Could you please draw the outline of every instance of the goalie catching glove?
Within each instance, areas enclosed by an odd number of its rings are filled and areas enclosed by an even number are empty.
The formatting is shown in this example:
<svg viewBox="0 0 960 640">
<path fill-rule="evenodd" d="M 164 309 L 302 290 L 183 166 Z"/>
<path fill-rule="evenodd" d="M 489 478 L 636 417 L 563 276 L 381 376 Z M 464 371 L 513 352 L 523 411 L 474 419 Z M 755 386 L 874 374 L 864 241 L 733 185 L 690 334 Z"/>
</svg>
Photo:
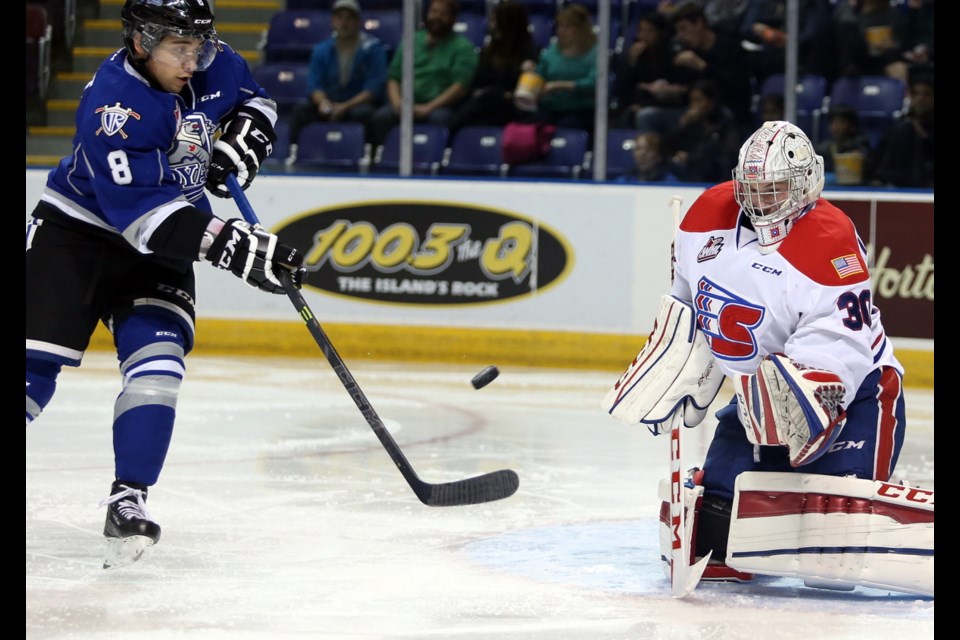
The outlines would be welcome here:
<svg viewBox="0 0 960 640">
<path fill-rule="evenodd" d="M 226 125 L 222 134 L 214 145 L 206 185 L 211 194 L 224 198 L 230 198 L 231 194 L 225 184 L 227 175 L 232 172 L 236 174 L 237 180 L 242 189 L 246 190 L 258 172 L 260 165 L 272 151 L 272 143 L 277 139 L 273 126 L 258 112 L 251 110 L 243 110 Z"/>
<path fill-rule="evenodd" d="M 781 354 L 771 354 L 762 361 L 755 375 L 739 375 L 735 380 L 739 416 L 750 442 L 759 445 L 788 446 L 791 466 L 797 467 L 814 461 L 824 454 L 838 437 L 845 417 L 843 405 L 845 386 L 838 376 L 830 371 L 806 367 Z"/>
<path fill-rule="evenodd" d="M 303 271 L 301 267 L 303 260 L 302 254 L 294 248 L 281 243 L 275 235 L 236 218 L 226 222 L 209 247 L 204 257 L 218 267 L 230 271 L 253 287 L 272 293 L 283 294 L 284 289 L 276 271 L 277 267 L 287 270 L 295 286 L 300 287 Z"/>
</svg>

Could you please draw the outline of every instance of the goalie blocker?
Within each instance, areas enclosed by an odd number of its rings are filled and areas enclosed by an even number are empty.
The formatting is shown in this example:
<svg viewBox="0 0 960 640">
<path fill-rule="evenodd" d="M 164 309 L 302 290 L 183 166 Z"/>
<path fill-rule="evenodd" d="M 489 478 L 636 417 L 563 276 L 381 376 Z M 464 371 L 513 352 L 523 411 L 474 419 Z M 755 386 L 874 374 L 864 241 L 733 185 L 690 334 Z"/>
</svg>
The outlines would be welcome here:
<svg viewBox="0 0 960 640">
<path fill-rule="evenodd" d="M 802 578 L 809 587 L 848 590 L 863 586 L 934 597 L 934 491 L 899 484 L 846 477 L 793 473 L 744 472 L 737 477 L 727 540 L 715 528 L 724 524 L 722 515 L 712 508 L 703 509 L 702 487 L 689 483 L 684 488 L 687 524 L 694 557 L 714 543 L 714 555 L 727 563 L 710 565 L 703 579 L 746 580 L 756 574 Z M 665 565 L 670 553 L 669 504 L 669 480 L 660 484 L 660 497 L 665 500 L 660 512 L 660 546 Z M 704 515 L 711 524 L 700 532 Z"/>
<path fill-rule="evenodd" d="M 683 410 L 684 426 L 693 427 L 699 425 L 720 389 L 724 378 L 702 333 L 696 329 L 694 310 L 690 304 L 670 295 L 664 295 L 653 329 L 644 346 L 602 401 L 602 408 L 619 421 L 626 424 L 644 423 L 654 435 L 658 435 L 676 409 Z"/>
</svg>

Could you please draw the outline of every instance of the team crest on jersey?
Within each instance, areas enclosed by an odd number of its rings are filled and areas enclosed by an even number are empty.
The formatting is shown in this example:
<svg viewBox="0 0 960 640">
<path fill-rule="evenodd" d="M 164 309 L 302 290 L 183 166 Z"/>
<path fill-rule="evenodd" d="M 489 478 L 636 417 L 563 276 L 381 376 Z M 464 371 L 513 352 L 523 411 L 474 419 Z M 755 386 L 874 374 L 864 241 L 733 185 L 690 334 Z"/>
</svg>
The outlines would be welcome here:
<svg viewBox="0 0 960 640">
<path fill-rule="evenodd" d="M 754 331 L 762 322 L 765 316 L 765 308 L 752 303 L 717 285 L 704 277 L 698 282 L 697 292 L 693 301 L 696 312 L 696 324 L 707 339 L 715 356 L 721 359 L 736 361 L 749 360 L 758 354 L 758 340 Z"/>
<path fill-rule="evenodd" d="M 702 262 L 716 258 L 723 247 L 724 241 L 722 237 L 711 236 L 698 254 L 697 261 Z"/>
<path fill-rule="evenodd" d="M 131 109 L 122 107 L 118 101 L 114 106 L 104 106 L 96 109 L 95 113 L 100 114 L 101 120 L 101 125 L 96 132 L 96 136 L 103 132 L 108 136 L 112 136 L 119 133 L 124 140 L 129 136 L 122 129 L 131 117 L 139 121 L 142 116 Z"/>
<path fill-rule="evenodd" d="M 214 126 L 202 112 L 195 112 L 181 119 L 173 147 L 168 154 L 169 164 L 180 185 L 185 197 L 193 203 L 203 195 L 212 147 L 210 133 Z"/>
</svg>

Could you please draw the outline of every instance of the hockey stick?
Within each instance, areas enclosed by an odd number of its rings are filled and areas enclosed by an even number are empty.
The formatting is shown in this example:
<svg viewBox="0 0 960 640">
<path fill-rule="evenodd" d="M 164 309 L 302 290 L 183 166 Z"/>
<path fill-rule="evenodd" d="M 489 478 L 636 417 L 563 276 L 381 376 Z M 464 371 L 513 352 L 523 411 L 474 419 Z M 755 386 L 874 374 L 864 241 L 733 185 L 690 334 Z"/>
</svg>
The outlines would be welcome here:
<svg viewBox="0 0 960 640">
<path fill-rule="evenodd" d="M 671 479 L 670 502 L 670 513 L 672 534 L 671 549 L 671 586 L 673 598 L 681 598 L 693 591 L 699 582 L 706 567 L 712 552 L 695 564 L 690 565 L 692 532 L 687 532 L 685 513 L 685 501 L 683 497 L 682 456 L 683 403 L 671 415 L 670 426 L 670 469 Z M 669 201 L 673 218 L 673 240 L 671 246 L 671 283 L 673 279 L 675 257 L 674 252 L 675 237 L 680 225 L 682 199 L 674 194 Z"/>
<path fill-rule="evenodd" d="M 281 271 L 279 277 L 287 295 L 341 382 L 419 500 L 427 506 L 455 506 L 484 503 L 506 498 L 518 491 L 519 477 L 513 470 L 505 469 L 461 480 L 436 484 L 423 481 L 416 473 L 355 380 L 312 312 L 288 273 Z M 259 225 L 259 220 L 233 174 L 227 176 L 227 185 L 245 220 L 250 224 Z"/>
</svg>

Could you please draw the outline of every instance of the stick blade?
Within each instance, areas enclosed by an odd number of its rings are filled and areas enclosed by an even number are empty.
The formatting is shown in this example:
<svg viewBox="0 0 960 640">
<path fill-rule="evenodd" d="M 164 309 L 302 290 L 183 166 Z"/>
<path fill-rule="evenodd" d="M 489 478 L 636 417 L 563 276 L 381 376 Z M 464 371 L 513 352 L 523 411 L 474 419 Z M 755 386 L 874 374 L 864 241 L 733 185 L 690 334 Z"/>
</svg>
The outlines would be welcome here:
<svg viewBox="0 0 960 640">
<path fill-rule="evenodd" d="M 712 549 L 708 554 L 695 564 L 691 565 L 685 562 L 678 567 L 675 567 L 672 576 L 672 594 L 674 598 L 683 598 L 692 592 L 699 583 L 712 554 Z"/>
<path fill-rule="evenodd" d="M 466 479 L 447 483 L 435 484 L 424 483 L 416 492 L 418 497 L 425 505 L 437 507 L 478 504 L 500 500 L 512 496 L 517 490 L 519 486 L 519 478 L 515 471 L 505 469 Z"/>
</svg>

